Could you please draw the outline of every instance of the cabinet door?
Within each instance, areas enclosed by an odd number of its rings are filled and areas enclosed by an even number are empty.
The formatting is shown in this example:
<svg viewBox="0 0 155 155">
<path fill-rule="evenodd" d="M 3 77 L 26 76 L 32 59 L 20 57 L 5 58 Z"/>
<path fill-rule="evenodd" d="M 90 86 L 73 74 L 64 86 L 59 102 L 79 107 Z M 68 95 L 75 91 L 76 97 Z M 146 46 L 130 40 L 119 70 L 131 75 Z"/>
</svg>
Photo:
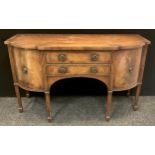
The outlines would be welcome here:
<svg viewBox="0 0 155 155">
<path fill-rule="evenodd" d="M 37 90 L 41 90 L 43 87 L 43 74 L 42 70 L 43 66 L 43 54 L 40 52 L 39 52 L 32 50 L 27 50 L 16 48 L 14 48 L 13 53 L 15 65 L 16 73 L 18 82 L 22 87 L 33 90 L 33 89 L 37 91 Z"/>
<path fill-rule="evenodd" d="M 140 65 L 142 52 L 142 48 L 138 48 L 138 49 L 127 50 L 115 51 L 113 54 L 113 77 L 114 81 L 113 82 L 114 90 L 122 90 L 129 89 L 133 87 L 137 84 L 139 75 Z"/>
</svg>

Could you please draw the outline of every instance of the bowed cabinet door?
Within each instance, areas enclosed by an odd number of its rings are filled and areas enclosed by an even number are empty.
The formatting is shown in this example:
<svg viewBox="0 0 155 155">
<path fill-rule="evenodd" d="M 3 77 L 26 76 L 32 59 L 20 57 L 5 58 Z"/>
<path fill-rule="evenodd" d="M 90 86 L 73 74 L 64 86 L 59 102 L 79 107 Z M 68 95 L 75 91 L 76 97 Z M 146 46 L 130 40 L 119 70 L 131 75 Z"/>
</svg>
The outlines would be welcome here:
<svg viewBox="0 0 155 155">
<path fill-rule="evenodd" d="M 14 48 L 13 52 L 15 67 L 17 76 L 17 80 L 20 86 L 31 90 L 40 91 L 43 89 L 43 62 L 43 53 L 38 51 L 32 50 L 27 50 L 18 48 Z"/>
<path fill-rule="evenodd" d="M 116 91 L 129 89 L 137 85 L 139 74 L 141 60 L 142 52 L 142 48 L 138 48 L 136 49 L 126 50 L 122 50 L 113 52 L 113 79 L 114 79 L 113 83 L 113 87 Z"/>
</svg>

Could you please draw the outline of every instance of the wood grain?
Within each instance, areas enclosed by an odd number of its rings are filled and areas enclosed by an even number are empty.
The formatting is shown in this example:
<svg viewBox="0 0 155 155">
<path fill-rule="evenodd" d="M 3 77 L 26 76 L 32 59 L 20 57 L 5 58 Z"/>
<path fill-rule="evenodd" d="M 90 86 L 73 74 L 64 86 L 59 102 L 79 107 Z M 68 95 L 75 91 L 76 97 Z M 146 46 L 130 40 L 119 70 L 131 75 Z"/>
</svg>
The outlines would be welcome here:
<svg viewBox="0 0 155 155">
<path fill-rule="evenodd" d="M 47 54 L 47 58 L 46 56 L 47 62 L 48 63 L 110 63 L 111 61 L 111 54 L 110 52 L 102 51 L 89 51 L 85 52 L 81 51 L 67 51 L 69 52 L 63 51 L 48 51 Z M 62 59 L 61 61 L 60 57 L 63 56 L 64 56 L 64 60 Z M 94 56 L 96 56 L 96 59 L 93 59 Z"/>
<path fill-rule="evenodd" d="M 14 56 L 16 72 L 17 80 L 20 84 L 21 86 L 26 87 L 29 89 L 42 90 L 43 90 L 43 76 L 42 72 L 43 60 L 43 53 L 38 53 L 37 51 L 17 48 L 14 48 L 13 55 Z"/>
<path fill-rule="evenodd" d="M 125 90 L 129 89 L 137 84 L 139 75 L 140 64 L 142 52 L 142 48 L 138 48 L 140 49 L 126 50 L 116 52 L 112 53 L 114 54 L 113 67 L 114 68 L 113 71 L 114 78 L 113 79 L 113 88 L 116 92 L 116 90 Z"/>
<path fill-rule="evenodd" d="M 97 79 L 103 82 L 107 87 L 107 105 L 105 118 L 108 122 L 112 114 L 111 113 L 112 95 L 113 91 L 117 91 L 128 90 L 137 86 L 135 101 L 133 105 L 134 110 L 138 109 L 138 100 L 140 92 L 144 70 L 147 51 L 147 46 L 151 42 L 139 35 L 126 35 L 128 34 L 121 35 L 111 34 L 101 35 L 97 35 L 69 34 L 60 35 L 40 34 L 23 34 L 17 35 L 9 39 L 5 42 L 8 46 L 10 60 L 12 69 L 13 77 L 18 104 L 19 110 L 22 111 L 22 105 L 20 96 L 19 87 L 20 87 L 29 91 L 39 91 L 45 93 L 45 103 L 48 115 L 48 121 L 50 122 L 52 118 L 51 109 L 50 93 L 50 89 L 52 85 L 60 80 L 68 78 L 75 78 L 80 77 Z"/>
<path fill-rule="evenodd" d="M 110 75 L 110 66 L 108 64 L 98 65 L 90 65 L 82 64 L 84 65 L 78 64 L 68 64 L 60 65 L 54 64 L 56 65 L 48 65 L 47 68 L 47 74 L 53 76 L 71 76 L 75 75 L 76 76 L 80 75 L 80 76 L 84 75 L 88 75 L 89 77 L 89 75 L 100 76 L 106 76 Z M 61 69 L 65 69 L 65 72 L 61 72 Z"/>
<path fill-rule="evenodd" d="M 114 50 L 125 49 L 136 48 L 144 46 L 146 44 L 151 44 L 149 43 L 151 42 L 144 38 L 139 35 L 119 34 L 86 34 L 61 34 L 63 35 L 57 34 L 18 34 L 12 38 L 5 41 L 5 44 L 8 44 L 16 47 L 29 49 L 46 50 Z"/>
</svg>

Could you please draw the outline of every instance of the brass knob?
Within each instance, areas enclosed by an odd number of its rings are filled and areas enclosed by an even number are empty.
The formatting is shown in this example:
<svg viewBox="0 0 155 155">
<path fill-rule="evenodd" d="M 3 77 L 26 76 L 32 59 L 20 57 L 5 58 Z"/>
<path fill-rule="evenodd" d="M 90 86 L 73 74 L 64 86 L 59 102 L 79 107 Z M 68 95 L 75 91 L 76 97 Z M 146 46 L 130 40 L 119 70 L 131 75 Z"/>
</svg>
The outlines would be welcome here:
<svg viewBox="0 0 155 155">
<path fill-rule="evenodd" d="M 97 73 L 98 72 L 96 67 L 91 67 L 90 70 L 91 73 Z"/>
<path fill-rule="evenodd" d="M 25 74 L 29 73 L 28 72 L 28 71 L 27 67 L 23 66 L 22 68 L 22 72 Z"/>
<path fill-rule="evenodd" d="M 66 60 L 66 55 L 64 54 L 59 54 L 58 56 L 58 60 L 63 62 L 64 61 Z"/>
<path fill-rule="evenodd" d="M 133 70 L 133 67 L 129 67 L 128 70 L 130 74 Z"/>
<path fill-rule="evenodd" d="M 91 61 L 97 61 L 98 59 L 98 55 L 96 54 L 92 54 L 91 57 Z"/>
<path fill-rule="evenodd" d="M 65 67 L 60 67 L 58 71 L 60 71 L 58 72 L 63 74 L 67 72 L 67 68 Z"/>
</svg>

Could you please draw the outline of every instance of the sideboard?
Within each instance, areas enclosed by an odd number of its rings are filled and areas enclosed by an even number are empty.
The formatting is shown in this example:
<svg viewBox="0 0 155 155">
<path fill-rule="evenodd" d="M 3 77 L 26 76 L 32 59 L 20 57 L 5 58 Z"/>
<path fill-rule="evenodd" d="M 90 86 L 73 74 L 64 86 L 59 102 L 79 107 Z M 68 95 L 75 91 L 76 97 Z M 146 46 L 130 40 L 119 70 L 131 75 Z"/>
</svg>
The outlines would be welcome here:
<svg viewBox="0 0 155 155">
<path fill-rule="evenodd" d="M 52 118 L 51 108 L 50 89 L 53 84 L 57 81 L 67 78 L 82 77 L 87 78 L 91 78 L 99 80 L 105 84 L 107 88 L 107 98 L 105 119 L 109 122 L 111 115 L 112 92 L 119 91 L 128 90 L 128 96 L 131 89 L 135 87 L 136 91 L 133 107 L 134 111 L 138 109 L 138 99 L 140 94 L 147 50 L 150 41 L 139 35 L 135 34 L 129 35 L 131 34 L 18 34 L 5 41 L 5 44 L 7 44 L 8 48 L 14 83 L 15 90 L 17 98 L 19 111 L 23 113 L 23 108 L 20 94 L 19 87 L 25 89 L 28 97 L 29 95 L 29 91 L 44 92 L 45 94 L 45 103 L 48 115 L 48 121 L 51 122 Z"/>
</svg>

